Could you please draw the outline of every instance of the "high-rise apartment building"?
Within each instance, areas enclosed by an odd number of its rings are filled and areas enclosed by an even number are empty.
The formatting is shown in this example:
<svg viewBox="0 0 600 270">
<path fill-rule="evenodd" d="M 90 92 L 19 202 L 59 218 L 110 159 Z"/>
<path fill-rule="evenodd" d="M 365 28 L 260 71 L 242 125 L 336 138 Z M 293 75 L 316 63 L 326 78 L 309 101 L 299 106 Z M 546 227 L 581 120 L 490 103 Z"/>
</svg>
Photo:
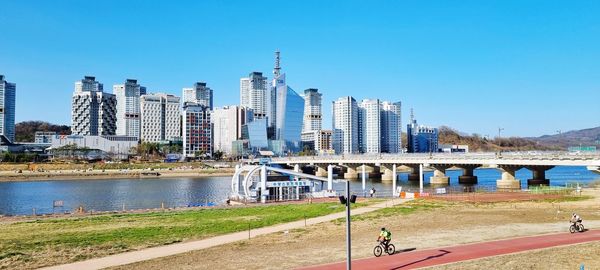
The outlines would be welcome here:
<svg viewBox="0 0 600 270">
<path fill-rule="evenodd" d="M 209 107 L 195 103 L 185 102 L 183 108 L 183 126 L 182 130 L 183 142 L 183 153 L 185 157 L 194 157 L 202 155 L 207 156 L 211 156 L 213 152 L 213 148 L 211 118 L 211 111 Z"/>
<path fill-rule="evenodd" d="M 386 101 L 382 102 L 381 115 L 381 151 L 385 153 L 398 153 L 402 152 L 402 147 L 401 136 L 402 132 L 401 115 L 401 102 L 389 102 Z"/>
<path fill-rule="evenodd" d="M 358 153 L 358 108 L 356 100 L 350 96 L 340 98 L 333 102 L 332 107 L 332 113 L 333 119 L 332 123 L 333 127 L 333 148 L 336 154 L 353 153 Z"/>
<path fill-rule="evenodd" d="M 266 76 L 265 78 L 261 72 L 251 72 L 248 78 L 240 78 L 240 105 L 252 109 L 254 114 L 254 119 L 260 119 L 270 117 L 272 118 L 270 114 L 271 108 L 271 95 L 268 86 Z"/>
<path fill-rule="evenodd" d="M 411 112 L 411 122 L 407 126 L 407 141 L 408 147 L 407 151 L 410 153 L 425 153 L 438 152 L 438 129 L 436 128 L 420 125 L 416 124 L 418 123 Z"/>
<path fill-rule="evenodd" d="M 196 103 L 208 107 L 211 111 L 213 108 L 213 90 L 207 86 L 206 82 L 196 82 L 192 88 L 183 88 L 183 103 L 188 102 Z"/>
<path fill-rule="evenodd" d="M 358 130 L 359 136 L 359 151 L 363 153 L 381 153 L 381 102 L 377 99 L 365 99 L 358 105 L 359 111 L 358 122 L 359 126 Z"/>
<path fill-rule="evenodd" d="M 11 83 L 6 81 L 4 75 L 0 75 L 0 134 L 3 138 L 9 142 L 15 142 L 15 119 L 16 97 L 16 83 Z"/>
<path fill-rule="evenodd" d="M 232 154 L 232 144 L 234 141 L 242 139 L 242 127 L 253 120 L 253 113 L 251 109 L 240 106 L 227 106 L 214 109 L 211 115 L 211 120 L 213 127 L 213 133 L 214 151 L 221 151 L 227 154 Z"/>
<path fill-rule="evenodd" d="M 103 92 L 103 84 L 95 80 L 94 76 L 85 76 L 83 80 L 75 82 L 75 90 L 72 99 L 72 134 L 81 135 L 115 135 L 116 131 L 116 111 L 117 101 L 115 95 Z"/>
<path fill-rule="evenodd" d="M 117 109 L 116 113 L 117 121 L 117 127 L 116 134 L 126 136 L 135 137 L 139 138 L 140 134 L 140 96 L 146 94 L 146 88 L 142 86 L 134 79 L 126 79 L 125 84 L 113 85 L 113 93 L 116 97 L 117 101 Z"/>
<path fill-rule="evenodd" d="M 314 131 L 322 129 L 322 94 L 318 92 L 318 89 L 311 88 L 304 91 L 304 111 L 303 132 L 307 132 Z"/>
<path fill-rule="evenodd" d="M 181 140 L 180 127 L 180 98 L 176 96 L 162 93 L 155 94 L 148 94 L 140 96 L 141 133 L 140 140 L 146 142 L 178 141 Z"/>
</svg>

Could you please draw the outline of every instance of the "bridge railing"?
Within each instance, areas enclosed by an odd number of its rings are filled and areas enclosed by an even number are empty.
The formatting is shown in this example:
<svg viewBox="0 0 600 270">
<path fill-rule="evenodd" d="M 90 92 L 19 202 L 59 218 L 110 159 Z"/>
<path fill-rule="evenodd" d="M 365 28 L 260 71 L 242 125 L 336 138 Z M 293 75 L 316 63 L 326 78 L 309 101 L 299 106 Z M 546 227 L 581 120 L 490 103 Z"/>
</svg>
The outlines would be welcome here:
<svg viewBox="0 0 600 270">
<path fill-rule="evenodd" d="M 312 160 L 326 160 L 330 162 L 334 161 L 371 160 L 412 160 L 435 159 L 470 160 L 503 159 L 532 160 L 596 160 L 600 159 L 600 152 L 594 153 L 558 152 L 539 152 L 532 151 L 528 152 L 513 152 L 491 153 L 411 153 L 389 154 L 351 154 L 333 155 L 311 156 L 295 156 L 272 158 L 272 162 L 304 162 Z"/>
</svg>

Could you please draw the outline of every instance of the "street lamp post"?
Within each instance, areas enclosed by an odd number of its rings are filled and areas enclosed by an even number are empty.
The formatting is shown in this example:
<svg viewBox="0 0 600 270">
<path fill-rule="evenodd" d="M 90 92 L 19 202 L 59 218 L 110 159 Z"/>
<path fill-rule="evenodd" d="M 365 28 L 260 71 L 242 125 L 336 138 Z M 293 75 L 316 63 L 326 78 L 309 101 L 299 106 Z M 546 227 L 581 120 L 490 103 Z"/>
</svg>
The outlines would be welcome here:
<svg viewBox="0 0 600 270">
<path fill-rule="evenodd" d="M 346 244 L 347 260 L 346 265 L 347 270 L 351 270 L 351 219 L 350 215 L 351 215 L 350 209 L 351 203 L 355 203 L 356 199 L 356 195 L 350 195 L 350 181 L 346 180 L 346 196 L 339 196 L 340 202 L 346 206 Z"/>
</svg>

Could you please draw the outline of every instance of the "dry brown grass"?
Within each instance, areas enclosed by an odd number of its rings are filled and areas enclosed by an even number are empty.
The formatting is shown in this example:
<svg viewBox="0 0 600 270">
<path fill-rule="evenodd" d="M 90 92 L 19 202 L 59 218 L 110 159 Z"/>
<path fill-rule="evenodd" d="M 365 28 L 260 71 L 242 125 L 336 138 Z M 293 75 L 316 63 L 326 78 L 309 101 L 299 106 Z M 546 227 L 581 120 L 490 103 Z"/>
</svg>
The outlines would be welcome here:
<svg viewBox="0 0 600 270">
<path fill-rule="evenodd" d="M 421 249 L 444 246 L 561 231 L 566 231 L 568 227 L 568 219 L 572 211 L 576 211 L 584 217 L 587 228 L 600 227 L 599 191 L 592 191 L 597 196 L 592 200 L 563 202 L 559 203 L 543 202 L 489 203 L 447 203 L 443 208 L 431 208 L 426 211 L 421 211 L 383 215 L 372 213 L 356 219 L 352 224 L 354 258 L 370 257 L 379 228 L 383 225 L 393 231 L 393 242 L 398 249 L 414 248 Z M 291 269 L 296 267 L 341 261 L 345 258 L 345 237 L 344 223 L 336 222 L 329 222 L 286 233 L 279 233 L 231 244 L 114 268 L 115 269 L 161 269 Z"/>
</svg>

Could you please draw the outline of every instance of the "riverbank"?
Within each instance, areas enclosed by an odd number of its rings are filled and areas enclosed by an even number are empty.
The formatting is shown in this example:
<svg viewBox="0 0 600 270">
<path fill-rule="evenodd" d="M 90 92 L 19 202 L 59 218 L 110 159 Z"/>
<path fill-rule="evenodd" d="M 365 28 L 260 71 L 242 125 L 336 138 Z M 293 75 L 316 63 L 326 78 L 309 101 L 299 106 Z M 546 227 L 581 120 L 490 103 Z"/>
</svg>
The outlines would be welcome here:
<svg viewBox="0 0 600 270">
<path fill-rule="evenodd" d="M 4 223 L 0 232 L 0 269 L 30 269 L 72 262 L 129 251 L 193 240 L 198 240 L 229 233 L 252 230 L 273 225 L 326 215 L 343 211 L 345 206 L 332 201 L 320 203 L 296 203 L 272 205 L 261 205 L 182 211 L 172 211 L 135 214 L 111 214 L 98 216 L 55 219 L 46 219 L 24 222 Z M 354 207 L 360 207 L 380 202 L 380 200 L 361 200 Z"/>
<path fill-rule="evenodd" d="M 384 209 L 355 217 L 352 224 L 352 254 L 354 259 L 372 257 L 373 247 L 380 227 L 389 228 L 393 234 L 393 242 L 398 250 L 418 250 L 524 236 L 568 231 L 569 217 L 573 211 L 583 216 L 585 227 L 592 229 L 600 227 L 600 214 L 597 207 L 600 202 L 600 189 L 584 189 L 583 197 L 567 196 L 562 198 L 531 201 L 504 201 L 489 203 L 481 203 L 461 201 L 419 200 L 406 204 Z M 132 270 L 201 269 L 239 269 L 241 264 L 246 269 L 290 269 L 341 261 L 345 260 L 345 223 L 341 219 L 283 233 L 270 234 L 254 239 L 118 267 L 110 269 Z M 573 261 L 568 259 L 569 253 L 565 252 L 556 257 L 552 256 L 552 250 L 545 250 L 538 252 L 544 254 L 547 261 L 529 260 L 538 262 L 534 269 L 563 269 L 576 268 L 585 261 Z M 493 265 L 525 265 L 509 256 L 504 258 L 498 256 Z M 476 261 L 472 261 L 470 269 L 481 269 Z M 593 257 L 587 257 L 588 263 L 596 259 Z M 532 257 L 517 257 L 526 260 Z M 492 264 L 480 264 L 487 267 Z M 450 269 L 462 269 L 460 266 Z"/>
<path fill-rule="evenodd" d="M 205 168 L 196 169 L 192 168 L 180 168 L 174 169 L 169 169 L 97 169 L 75 170 L 53 170 L 31 171 L 0 171 L 0 182 L 25 181 L 69 180 L 104 179 L 125 179 L 168 178 L 187 177 L 223 176 L 231 176 L 235 173 L 235 168 L 219 168 L 215 169 Z"/>
</svg>

